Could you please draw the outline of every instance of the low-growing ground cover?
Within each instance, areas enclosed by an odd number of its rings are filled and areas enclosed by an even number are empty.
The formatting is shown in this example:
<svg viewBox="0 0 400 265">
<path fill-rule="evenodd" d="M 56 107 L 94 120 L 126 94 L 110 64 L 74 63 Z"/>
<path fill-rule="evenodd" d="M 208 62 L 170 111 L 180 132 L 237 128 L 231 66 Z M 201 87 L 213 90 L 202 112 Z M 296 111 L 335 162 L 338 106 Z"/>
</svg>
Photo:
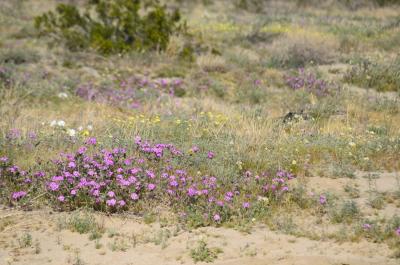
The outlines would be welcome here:
<svg viewBox="0 0 400 265">
<path fill-rule="evenodd" d="M 88 46 L 78 51 L 70 49 L 52 36 L 41 36 L 33 24 L 34 18 L 55 9 L 57 1 L 25 1 L 0 2 L 0 203 L 2 210 L 0 217 L 0 264 L 60 264 L 99 264 L 119 258 L 126 264 L 214 262 L 224 264 L 266 264 L 264 259 L 273 264 L 290 264 L 304 257 L 304 263 L 397 264 L 400 254 L 400 110 L 397 41 L 399 7 L 367 1 L 350 6 L 340 0 L 321 5 L 307 1 L 236 1 L 175 1 L 167 2 L 164 10 L 171 12 L 179 7 L 184 30 L 171 33 L 164 49 L 124 49 L 105 55 Z M 60 1 L 65 4 L 72 4 L 84 13 L 86 1 Z M 57 243 L 57 247 L 48 246 L 49 241 Z M 112 223 L 128 223 L 126 227 Z"/>
</svg>

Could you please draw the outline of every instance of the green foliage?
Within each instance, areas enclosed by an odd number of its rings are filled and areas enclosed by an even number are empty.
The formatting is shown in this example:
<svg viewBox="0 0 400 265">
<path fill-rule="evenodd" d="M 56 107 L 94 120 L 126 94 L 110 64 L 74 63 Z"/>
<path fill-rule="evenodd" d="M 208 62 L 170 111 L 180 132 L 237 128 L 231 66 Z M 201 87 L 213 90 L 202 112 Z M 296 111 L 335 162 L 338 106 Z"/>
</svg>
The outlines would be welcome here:
<svg viewBox="0 0 400 265">
<path fill-rule="evenodd" d="M 7 64 L 17 64 L 15 65 L 26 63 L 34 63 L 39 61 L 40 57 L 38 53 L 34 50 L 23 48 L 24 49 L 18 48 L 20 49 L 6 49 L 1 51 L 0 54 L 0 63 Z"/>
<path fill-rule="evenodd" d="M 142 7 L 140 0 L 90 0 L 83 14 L 75 5 L 59 4 L 56 8 L 55 13 L 51 11 L 35 18 L 35 26 L 42 35 L 50 35 L 56 40 L 63 42 L 69 49 L 74 51 L 91 48 L 103 54 L 119 53 L 131 50 L 164 50 L 167 46 L 170 36 L 181 29 L 178 23 L 180 20 L 180 12 L 177 10 L 170 14 L 167 12 L 166 7 L 161 5 L 156 1 L 148 3 Z"/>
<path fill-rule="evenodd" d="M 197 247 L 193 249 L 192 249 L 190 253 L 192 258 L 195 263 L 199 262 L 213 262 L 218 256 L 218 254 L 222 252 L 222 250 L 218 248 L 209 248 L 204 240 L 200 240 Z"/>
<path fill-rule="evenodd" d="M 335 208 L 331 209 L 330 213 L 331 219 L 334 223 L 341 223 L 343 222 L 350 223 L 359 218 L 361 213 L 355 201 L 350 200 L 348 201 L 344 201 L 340 208 L 338 209 Z"/>
<path fill-rule="evenodd" d="M 58 226 L 60 230 L 66 228 L 74 232 L 77 232 L 81 234 L 85 234 L 89 233 L 89 240 L 93 240 L 101 238 L 104 232 L 104 227 L 97 222 L 94 216 L 88 213 L 84 212 L 75 212 L 71 217 L 66 220 L 59 220 Z"/>
<path fill-rule="evenodd" d="M 363 60 L 353 67 L 344 77 L 344 81 L 363 87 L 368 88 L 373 88 L 379 91 L 399 91 L 400 85 L 400 56 L 391 62 L 379 64 L 368 60 Z"/>
<path fill-rule="evenodd" d="M 241 9 L 254 12 L 258 12 L 262 11 L 263 8 L 266 1 L 264 0 L 235 0 L 234 3 L 234 4 L 237 9 Z"/>
<path fill-rule="evenodd" d="M 25 248 L 33 246 L 32 245 L 32 238 L 31 234 L 27 233 L 24 233 L 18 240 L 19 245 L 21 248 Z"/>
</svg>

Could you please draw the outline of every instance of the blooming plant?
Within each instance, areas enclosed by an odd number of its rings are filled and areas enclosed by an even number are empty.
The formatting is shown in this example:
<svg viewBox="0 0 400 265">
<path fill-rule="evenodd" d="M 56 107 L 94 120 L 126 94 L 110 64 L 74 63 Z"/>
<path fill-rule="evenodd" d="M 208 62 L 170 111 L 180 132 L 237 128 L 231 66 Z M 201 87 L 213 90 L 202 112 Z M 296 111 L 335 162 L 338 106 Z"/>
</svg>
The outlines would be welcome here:
<svg viewBox="0 0 400 265">
<path fill-rule="evenodd" d="M 286 83 L 291 89 L 296 90 L 304 89 L 304 90 L 314 94 L 317 96 L 325 96 L 332 92 L 334 86 L 326 81 L 322 79 L 317 78 L 316 74 L 311 73 L 307 73 L 304 68 L 300 68 L 297 74 L 291 75 L 286 76 Z"/>
<path fill-rule="evenodd" d="M 250 216 L 253 209 L 271 203 L 278 203 L 285 194 L 290 192 L 288 182 L 295 177 L 292 173 L 281 170 L 273 174 L 269 173 L 254 175 L 248 170 L 242 177 L 228 182 L 211 175 L 204 175 L 192 174 L 186 170 L 178 167 L 179 162 L 197 155 L 215 159 L 214 153 L 210 151 L 206 154 L 202 154 L 197 147 L 193 148 L 197 151 L 185 154 L 171 144 L 152 144 L 136 136 L 134 150 L 127 150 L 123 148 L 106 149 L 98 150 L 96 138 L 90 138 L 75 153 L 61 154 L 60 159 L 53 160 L 55 170 L 44 173 L 40 172 L 33 175 L 11 165 L 3 158 L 1 178 L 10 189 L 9 200 L 15 204 L 35 189 L 41 188 L 46 191 L 47 197 L 56 208 L 63 210 L 70 210 L 82 207 L 90 207 L 97 210 L 112 212 L 128 210 L 136 211 L 145 210 L 151 205 L 161 204 L 169 207 L 177 212 L 183 213 L 181 218 L 190 219 L 195 214 L 202 219 L 202 223 L 218 223 L 229 220 L 234 216 Z"/>
<path fill-rule="evenodd" d="M 132 77 L 120 80 L 115 85 L 103 86 L 97 86 L 93 84 L 81 84 L 76 90 L 76 95 L 86 100 L 95 101 L 112 105 L 130 108 L 136 108 L 140 107 L 140 103 L 147 98 L 156 98 L 160 99 L 163 95 L 173 95 L 177 94 L 178 96 L 184 94 L 183 80 L 178 78 L 170 79 L 153 79 L 141 76 L 134 76 Z"/>
</svg>

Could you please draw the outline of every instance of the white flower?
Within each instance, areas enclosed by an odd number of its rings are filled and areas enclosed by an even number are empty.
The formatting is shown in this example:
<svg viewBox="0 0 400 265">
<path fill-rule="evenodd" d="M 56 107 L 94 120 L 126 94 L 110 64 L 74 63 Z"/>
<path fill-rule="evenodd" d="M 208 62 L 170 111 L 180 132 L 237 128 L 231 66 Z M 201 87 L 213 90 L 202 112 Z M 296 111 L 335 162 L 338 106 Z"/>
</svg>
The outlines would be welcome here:
<svg viewBox="0 0 400 265">
<path fill-rule="evenodd" d="M 74 137 L 76 134 L 76 130 L 72 129 L 68 129 L 67 132 L 68 135 L 72 137 Z"/>
<path fill-rule="evenodd" d="M 58 94 L 58 97 L 61 98 L 68 98 L 68 94 L 64 92 L 62 92 Z"/>
<path fill-rule="evenodd" d="M 83 129 L 82 125 L 81 127 L 80 125 L 78 128 L 78 131 L 82 131 Z"/>
<path fill-rule="evenodd" d="M 93 130 L 93 126 L 92 125 L 88 125 L 87 128 L 89 131 Z"/>
<path fill-rule="evenodd" d="M 65 121 L 61 120 L 59 120 L 58 122 L 57 120 L 57 125 L 61 127 L 64 127 L 65 125 Z"/>
<path fill-rule="evenodd" d="M 349 146 L 353 147 L 356 146 L 356 143 L 352 142 L 349 142 Z"/>
<path fill-rule="evenodd" d="M 50 122 L 50 126 L 53 127 L 57 125 L 57 121 L 55 120 L 54 120 Z"/>
</svg>

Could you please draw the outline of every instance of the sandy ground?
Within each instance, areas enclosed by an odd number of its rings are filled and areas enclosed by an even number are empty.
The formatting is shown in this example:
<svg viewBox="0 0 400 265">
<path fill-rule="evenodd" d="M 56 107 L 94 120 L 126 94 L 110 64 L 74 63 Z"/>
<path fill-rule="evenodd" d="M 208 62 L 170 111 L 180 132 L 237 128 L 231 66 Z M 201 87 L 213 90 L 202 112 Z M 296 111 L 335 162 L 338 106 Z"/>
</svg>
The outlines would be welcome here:
<svg viewBox="0 0 400 265">
<path fill-rule="evenodd" d="M 398 260 L 387 258 L 391 253 L 386 245 L 363 242 L 338 244 L 332 241 L 314 241 L 309 239 L 279 234 L 271 231 L 264 227 L 256 227 L 249 233 L 242 233 L 231 229 L 221 228 L 203 228 L 191 231 L 179 230 L 175 227 L 162 227 L 158 224 L 147 225 L 135 218 L 130 217 L 97 215 L 98 221 L 104 225 L 106 231 L 119 231 L 110 238 L 111 232 L 106 232 L 99 241 L 101 247 L 97 249 L 94 241 L 89 240 L 88 234 L 81 234 L 65 229 L 60 231 L 57 227 L 57 221 L 68 216 L 67 214 L 44 211 L 23 212 L 6 210 L 1 212 L 1 219 L 3 223 L 3 230 L 0 234 L 0 264 L 91 264 L 95 265 L 106 264 L 136 265 L 147 264 L 194 264 L 189 251 L 196 246 L 198 240 L 202 239 L 206 241 L 210 247 L 218 247 L 223 251 L 214 262 L 214 264 L 235 265 L 253 264 L 257 265 L 278 264 L 338 264 L 360 265 L 371 264 L 399 264 Z M 27 230 L 32 236 L 32 247 L 21 247 L 17 241 Z M 172 232 L 171 237 L 165 240 L 156 240 L 157 236 L 167 229 Z"/>
<path fill-rule="evenodd" d="M 400 260 L 389 258 L 392 252 L 385 244 L 377 244 L 365 241 L 357 242 L 338 243 L 333 240 L 318 240 L 287 235 L 272 231 L 261 225 L 255 226 L 250 233 L 242 233 L 233 229 L 209 227 L 190 231 L 182 229 L 177 225 L 145 224 L 141 218 L 125 215 L 109 216 L 96 214 L 97 223 L 103 227 L 104 233 L 98 241 L 88 239 L 90 234 L 81 234 L 60 228 L 59 224 L 71 217 L 75 213 L 61 213 L 45 210 L 26 212 L 7 209 L 0 211 L 0 264 L 27 264 L 31 265 L 52 264 L 99 265 L 104 264 L 131 265 L 164 264 L 194 264 L 189 251 L 197 246 L 199 240 L 203 240 L 212 248 L 218 248 L 223 251 L 212 264 L 231 265 L 241 265 L 250 264 L 259 265 L 280 264 L 285 265 L 294 264 L 333 265 L 400 264 Z M 377 212 L 366 205 L 370 190 L 381 192 L 391 192 L 398 189 L 399 173 L 376 173 L 373 179 L 366 176 L 371 173 L 358 172 L 354 179 L 309 177 L 306 181 L 308 187 L 318 192 L 328 191 L 343 197 L 349 196 L 344 190 L 345 185 L 355 185 L 359 190 L 360 196 L 356 199 L 365 214 L 378 215 L 389 217 L 400 213 L 398 205 L 386 203 L 384 208 Z M 324 229 L 312 222 L 313 217 L 298 216 L 312 232 Z M 31 246 L 21 247 L 19 240 L 27 232 L 33 237 Z"/>
</svg>

